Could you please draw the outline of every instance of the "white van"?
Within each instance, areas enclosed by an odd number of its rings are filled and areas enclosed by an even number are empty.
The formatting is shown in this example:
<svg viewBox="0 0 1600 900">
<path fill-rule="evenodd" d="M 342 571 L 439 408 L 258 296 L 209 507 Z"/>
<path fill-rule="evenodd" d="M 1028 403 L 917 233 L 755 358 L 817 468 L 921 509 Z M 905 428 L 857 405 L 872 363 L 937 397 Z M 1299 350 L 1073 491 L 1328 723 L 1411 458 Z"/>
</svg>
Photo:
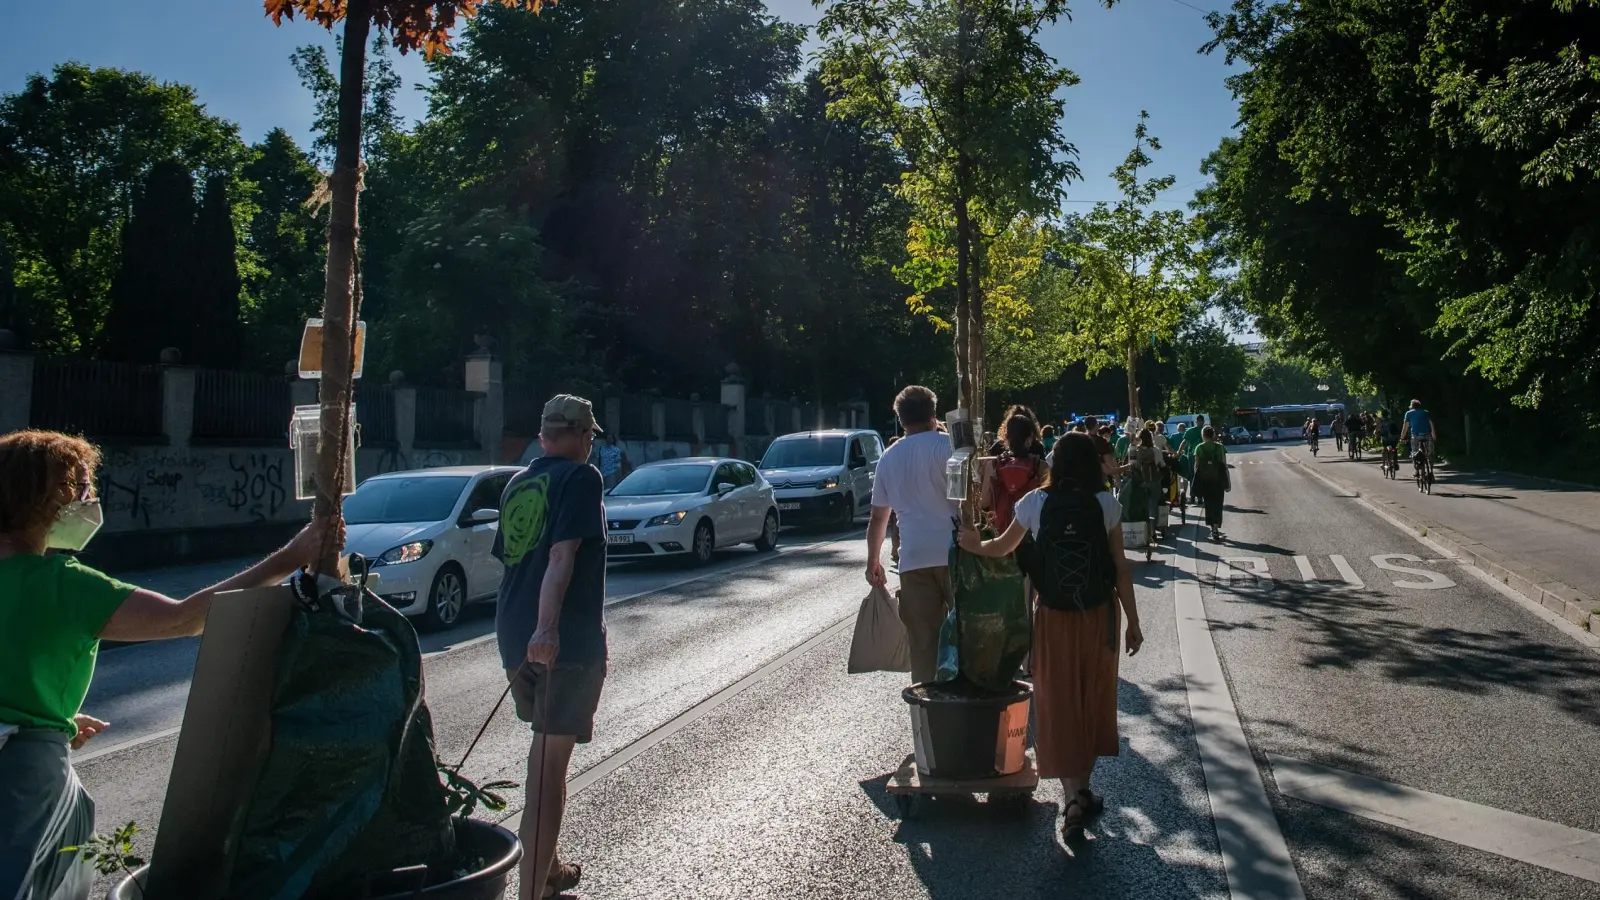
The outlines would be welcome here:
<svg viewBox="0 0 1600 900">
<path fill-rule="evenodd" d="M 848 525 L 870 510 L 871 496 L 876 467 L 883 451 L 882 439 L 877 432 L 869 430 L 828 430 L 790 434 L 779 437 L 768 447 L 758 467 L 772 487 L 783 524 L 818 523 Z"/>
<path fill-rule="evenodd" d="M 1194 427 L 1197 416 L 1204 415 L 1208 426 L 1216 424 L 1212 414 L 1183 414 L 1169 416 L 1164 419 L 1166 435 L 1170 438 L 1175 437 L 1178 433 L 1178 426 L 1182 424 L 1189 428 Z"/>
</svg>

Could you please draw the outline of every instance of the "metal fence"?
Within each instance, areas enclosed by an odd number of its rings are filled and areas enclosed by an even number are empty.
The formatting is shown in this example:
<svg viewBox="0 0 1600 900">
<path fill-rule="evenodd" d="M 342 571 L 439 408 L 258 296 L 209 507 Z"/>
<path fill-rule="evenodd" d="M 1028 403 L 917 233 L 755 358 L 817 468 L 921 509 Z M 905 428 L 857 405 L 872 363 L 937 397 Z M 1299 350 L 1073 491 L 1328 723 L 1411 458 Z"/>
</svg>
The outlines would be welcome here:
<svg viewBox="0 0 1600 900">
<path fill-rule="evenodd" d="M 416 430 L 415 439 L 418 444 L 471 445 L 476 444 L 474 417 L 476 394 L 463 390 L 427 387 L 418 387 L 416 395 Z"/>
<path fill-rule="evenodd" d="M 198 440 L 286 443 L 292 402 L 289 383 L 282 378 L 252 373 L 201 369 L 196 372 L 193 430 L 193 437 Z"/>
<path fill-rule="evenodd" d="M 653 400 L 650 396 L 633 394 L 620 397 L 620 413 L 619 436 L 626 439 L 645 440 L 654 438 Z"/>
<path fill-rule="evenodd" d="M 542 424 L 542 411 L 547 395 L 531 386 L 518 383 L 506 383 L 504 393 L 504 417 L 505 429 L 508 433 L 531 437 L 537 435 Z M 598 409 L 597 416 L 602 412 Z"/>
<path fill-rule="evenodd" d="M 772 401 L 761 398 L 751 398 L 746 401 L 745 418 L 745 435 L 768 435 L 767 410 L 774 405 Z"/>
<path fill-rule="evenodd" d="M 395 415 L 394 393 L 389 385 L 378 382 L 357 381 L 355 396 L 357 420 L 362 446 L 385 445 L 394 445 L 398 443 Z"/>
<path fill-rule="evenodd" d="M 796 405 L 789 401 L 773 401 L 774 436 L 784 435 L 794 431 L 793 414 Z"/>
<path fill-rule="evenodd" d="M 666 439 L 676 441 L 692 441 L 698 438 L 694 425 L 694 401 L 677 398 L 666 398 L 661 401 L 665 407 L 665 423 Z"/>
<path fill-rule="evenodd" d="M 701 402 L 701 406 L 706 440 L 714 442 L 725 442 L 733 439 L 729 425 L 729 410 L 718 401 L 711 402 Z"/>
<path fill-rule="evenodd" d="M 163 377 L 160 367 L 80 360 L 39 359 L 35 362 L 29 420 L 31 427 L 84 435 L 94 438 L 160 439 L 164 436 L 163 417 Z"/>
</svg>

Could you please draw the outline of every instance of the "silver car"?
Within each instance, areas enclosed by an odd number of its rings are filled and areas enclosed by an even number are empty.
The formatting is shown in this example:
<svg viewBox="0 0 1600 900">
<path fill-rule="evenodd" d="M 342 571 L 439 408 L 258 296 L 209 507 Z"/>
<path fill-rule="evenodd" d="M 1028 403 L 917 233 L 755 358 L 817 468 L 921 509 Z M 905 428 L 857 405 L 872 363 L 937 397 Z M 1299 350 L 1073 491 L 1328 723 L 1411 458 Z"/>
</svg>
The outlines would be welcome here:
<svg viewBox="0 0 1600 900">
<path fill-rule="evenodd" d="M 639 466 L 606 494 L 608 556 L 609 560 L 689 554 L 697 564 L 709 563 L 716 550 L 749 542 L 761 551 L 773 551 L 777 545 L 780 517 L 771 486 L 751 464 L 735 459 L 715 457 L 699 457 L 658 461 Z"/>
</svg>

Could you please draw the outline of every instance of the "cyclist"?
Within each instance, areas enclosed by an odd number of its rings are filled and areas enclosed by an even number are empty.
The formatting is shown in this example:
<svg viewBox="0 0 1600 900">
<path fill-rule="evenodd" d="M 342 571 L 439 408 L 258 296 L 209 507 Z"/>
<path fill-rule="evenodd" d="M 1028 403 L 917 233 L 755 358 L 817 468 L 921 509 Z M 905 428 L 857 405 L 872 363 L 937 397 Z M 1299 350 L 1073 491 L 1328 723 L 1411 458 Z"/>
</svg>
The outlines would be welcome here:
<svg viewBox="0 0 1600 900">
<path fill-rule="evenodd" d="M 1422 408 L 1420 400 L 1414 399 L 1410 403 L 1410 407 L 1403 417 L 1400 436 L 1400 441 L 1405 441 L 1409 437 L 1414 459 L 1419 453 L 1431 467 L 1434 456 L 1434 445 L 1436 438 L 1436 429 L 1428 411 Z"/>
<path fill-rule="evenodd" d="M 1354 414 L 1345 421 L 1349 459 L 1360 459 L 1362 441 L 1365 435 L 1365 423 L 1360 414 Z"/>
<path fill-rule="evenodd" d="M 1308 418 L 1305 428 L 1306 437 L 1314 457 L 1317 453 L 1320 437 L 1320 425 L 1316 417 Z"/>
<path fill-rule="evenodd" d="M 1375 429 L 1375 434 L 1382 447 L 1382 463 L 1386 470 L 1397 470 L 1398 466 L 1397 461 L 1396 436 L 1392 420 L 1389 416 L 1381 414 L 1376 418 Z"/>
</svg>

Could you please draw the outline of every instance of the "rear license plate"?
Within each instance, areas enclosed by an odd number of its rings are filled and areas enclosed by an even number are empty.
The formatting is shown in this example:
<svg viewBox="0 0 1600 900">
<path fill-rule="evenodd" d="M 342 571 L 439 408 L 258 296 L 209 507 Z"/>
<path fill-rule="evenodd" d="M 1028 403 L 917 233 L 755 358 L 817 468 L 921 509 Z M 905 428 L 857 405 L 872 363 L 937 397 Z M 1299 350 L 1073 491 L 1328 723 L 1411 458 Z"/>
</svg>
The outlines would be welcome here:
<svg viewBox="0 0 1600 900">
<path fill-rule="evenodd" d="M 613 534 L 607 536 L 607 540 L 608 544 L 630 544 L 634 542 L 634 535 L 630 534 Z"/>
<path fill-rule="evenodd" d="M 800 504 L 796 502 L 792 502 L 790 503 L 780 503 L 777 507 L 781 510 L 800 510 Z"/>
</svg>

